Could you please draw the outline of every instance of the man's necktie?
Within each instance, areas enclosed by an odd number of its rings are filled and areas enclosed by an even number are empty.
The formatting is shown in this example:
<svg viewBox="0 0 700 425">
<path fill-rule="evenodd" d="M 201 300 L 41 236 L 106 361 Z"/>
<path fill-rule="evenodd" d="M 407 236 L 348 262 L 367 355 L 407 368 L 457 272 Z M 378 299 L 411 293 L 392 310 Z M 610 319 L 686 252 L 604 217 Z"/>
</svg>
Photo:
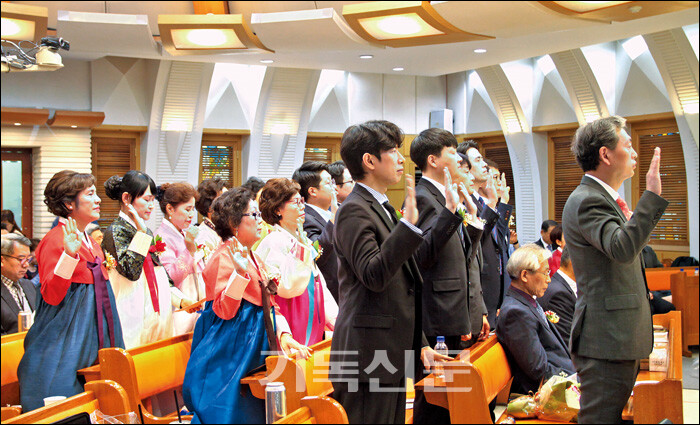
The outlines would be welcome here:
<svg viewBox="0 0 700 425">
<path fill-rule="evenodd" d="M 396 216 L 396 212 L 394 208 L 389 202 L 390 201 L 385 201 L 382 205 L 388 212 L 393 223 L 397 224 L 398 221 Z"/>
<path fill-rule="evenodd" d="M 617 203 L 620 207 L 624 215 L 628 221 L 629 221 L 633 213 L 630 210 L 628 206 L 624 200 L 620 197 L 618 197 L 616 201 Z"/>
</svg>

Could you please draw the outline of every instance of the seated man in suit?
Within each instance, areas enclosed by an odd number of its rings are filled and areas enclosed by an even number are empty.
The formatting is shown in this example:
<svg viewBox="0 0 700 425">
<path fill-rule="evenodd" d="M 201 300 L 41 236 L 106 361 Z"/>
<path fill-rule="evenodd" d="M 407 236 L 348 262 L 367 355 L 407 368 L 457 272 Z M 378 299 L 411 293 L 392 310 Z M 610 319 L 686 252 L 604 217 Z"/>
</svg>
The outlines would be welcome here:
<svg viewBox="0 0 700 425">
<path fill-rule="evenodd" d="M 292 179 L 301 185 L 300 193 L 305 201 L 305 216 L 303 228 L 312 242 L 318 241 L 323 253 L 316 261 L 319 268 L 334 299 L 338 302 L 337 258 L 335 252 L 333 242 L 335 215 L 338 208 L 334 183 L 328 170 L 328 165 L 318 161 L 305 161 L 293 174 Z"/>
<path fill-rule="evenodd" d="M 559 332 L 568 346 L 577 295 L 577 287 L 568 249 L 565 246 L 562 251 L 560 266 L 556 273 L 551 277 L 551 281 L 544 295 L 538 301 L 544 310 L 551 310 L 559 316 L 559 322 L 555 323 L 555 327 Z"/>
<path fill-rule="evenodd" d="M 18 332 L 18 313 L 23 312 L 33 313 L 37 305 L 37 295 L 35 286 L 28 280 L 24 278 L 28 267 L 33 258 L 30 254 L 31 241 L 26 237 L 13 233 L 2 235 L 1 246 L 1 270 L 2 288 L 1 327 L 2 335 Z"/>
<path fill-rule="evenodd" d="M 551 254 L 545 249 L 533 244 L 528 244 L 515 251 L 507 264 L 507 271 L 511 277 L 511 284 L 501 308 L 496 330 L 496 335 L 506 351 L 514 378 L 510 392 L 526 394 L 530 391 L 536 392 L 542 382 L 563 371 L 570 375 L 576 373 L 565 341 L 551 323 L 536 298 L 544 296 L 549 280 L 548 259 Z"/>
</svg>

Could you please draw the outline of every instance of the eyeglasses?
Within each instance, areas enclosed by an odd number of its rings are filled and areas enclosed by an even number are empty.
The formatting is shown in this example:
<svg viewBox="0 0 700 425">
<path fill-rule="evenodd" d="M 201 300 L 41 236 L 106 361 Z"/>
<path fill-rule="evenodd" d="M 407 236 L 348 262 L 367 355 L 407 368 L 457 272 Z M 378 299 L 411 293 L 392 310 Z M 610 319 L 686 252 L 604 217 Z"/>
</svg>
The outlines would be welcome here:
<svg viewBox="0 0 700 425">
<path fill-rule="evenodd" d="M 15 259 L 19 261 L 21 265 L 28 265 L 33 259 L 34 261 L 34 256 L 18 257 L 7 255 L 3 255 L 3 256 Z"/>
<path fill-rule="evenodd" d="M 295 199 L 291 199 L 288 203 L 296 204 L 297 207 L 305 205 L 304 204 L 304 202 L 302 198 L 297 198 Z"/>
<path fill-rule="evenodd" d="M 349 183 L 354 183 L 354 180 L 348 180 L 350 181 L 345 181 L 340 183 L 340 184 L 337 185 L 342 186 Z"/>
<path fill-rule="evenodd" d="M 546 277 L 549 277 L 550 273 L 550 269 L 545 269 L 544 271 L 534 270 L 527 270 L 532 273 L 537 273 L 542 274 Z"/>
<path fill-rule="evenodd" d="M 249 216 L 254 218 L 255 219 L 262 218 L 262 213 L 258 211 L 256 211 L 254 212 L 241 214 L 244 216 Z"/>
</svg>

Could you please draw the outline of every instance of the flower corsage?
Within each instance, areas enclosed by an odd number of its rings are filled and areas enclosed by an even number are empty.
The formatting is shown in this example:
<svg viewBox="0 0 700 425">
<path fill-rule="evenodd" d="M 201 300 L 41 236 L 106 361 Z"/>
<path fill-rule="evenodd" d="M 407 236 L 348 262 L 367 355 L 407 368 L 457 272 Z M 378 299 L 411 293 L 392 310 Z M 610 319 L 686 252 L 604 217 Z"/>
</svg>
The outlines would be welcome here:
<svg viewBox="0 0 700 425">
<path fill-rule="evenodd" d="M 317 259 L 321 257 L 323 253 L 323 249 L 320 244 L 318 240 L 316 240 L 312 245 L 315 250 L 317 254 L 315 258 L 316 261 Z"/>
<path fill-rule="evenodd" d="M 549 310 L 545 312 L 545 315 L 550 322 L 554 324 L 558 323 L 559 321 L 559 316 L 554 312 L 550 310 Z"/>
<path fill-rule="evenodd" d="M 400 220 L 404 218 L 404 214 L 405 210 L 403 209 L 399 209 L 401 210 L 396 210 L 396 215 L 397 221 L 402 221 Z"/>
<path fill-rule="evenodd" d="M 149 249 L 149 253 L 153 253 L 159 256 L 164 252 L 167 246 L 162 240 L 161 236 L 157 235 L 152 242 L 152 243 Z"/>
<path fill-rule="evenodd" d="M 196 247 L 196 252 L 197 252 L 201 253 L 203 258 L 205 262 L 207 261 L 212 252 L 212 249 L 206 244 L 198 244 Z"/>
<path fill-rule="evenodd" d="M 108 271 L 114 269 L 116 266 L 116 261 L 114 257 L 109 253 L 105 251 L 105 260 L 103 261 L 103 265 Z"/>
<path fill-rule="evenodd" d="M 466 209 L 462 208 L 458 208 L 457 211 L 458 215 L 462 218 L 462 222 L 464 226 L 468 226 L 470 223 L 474 223 L 479 222 L 483 225 L 485 225 L 487 221 L 483 219 L 478 217 L 475 218 L 472 214 L 468 213 Z"/>
</svg>

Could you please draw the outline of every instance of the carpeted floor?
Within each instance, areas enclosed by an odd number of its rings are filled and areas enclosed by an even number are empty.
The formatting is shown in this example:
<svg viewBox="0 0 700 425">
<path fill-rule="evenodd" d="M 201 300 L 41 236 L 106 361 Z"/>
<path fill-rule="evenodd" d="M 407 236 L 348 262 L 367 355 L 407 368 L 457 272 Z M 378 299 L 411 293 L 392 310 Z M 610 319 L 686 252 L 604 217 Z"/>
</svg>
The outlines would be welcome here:
<svg viewBox="0 0 700 425">
<path fill-rule="evenodd" d="M 698 346 L 692 347 L 691 348 L 693 355 L 691 358 L 683 357 L 683 388 L 688 389 L 699 390 L 698 381 L 698 361 L 699 355 Z"/>
</svg>

